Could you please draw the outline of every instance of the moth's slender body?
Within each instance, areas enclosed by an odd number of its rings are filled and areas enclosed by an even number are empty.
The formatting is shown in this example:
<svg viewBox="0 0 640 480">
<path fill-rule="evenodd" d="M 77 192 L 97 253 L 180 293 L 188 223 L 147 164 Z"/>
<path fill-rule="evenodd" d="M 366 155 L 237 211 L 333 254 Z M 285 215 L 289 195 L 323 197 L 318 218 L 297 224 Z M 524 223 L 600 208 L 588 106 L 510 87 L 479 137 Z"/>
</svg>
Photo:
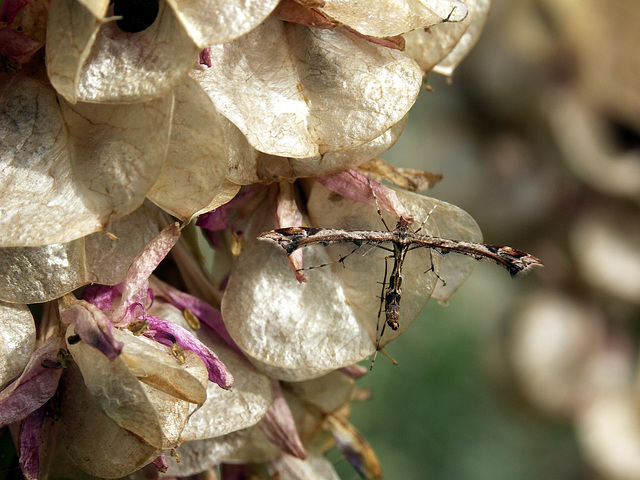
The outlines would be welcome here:
<svg viewBox="0 0 640 480">
<path fill-rule="evenodd" d="M 399 318 L 401 294 L 402 276 L 402 268 L 405 256 L 409 249 L 408 245 L 394 245 L 394 263 L 387 287 L 386 291 L 383 295 L 386 319 L 386 323 L 395 331 L 399 326 Z M 386 274 L 383 284 L 383 290 L 386 282 Z"/>
</svg>

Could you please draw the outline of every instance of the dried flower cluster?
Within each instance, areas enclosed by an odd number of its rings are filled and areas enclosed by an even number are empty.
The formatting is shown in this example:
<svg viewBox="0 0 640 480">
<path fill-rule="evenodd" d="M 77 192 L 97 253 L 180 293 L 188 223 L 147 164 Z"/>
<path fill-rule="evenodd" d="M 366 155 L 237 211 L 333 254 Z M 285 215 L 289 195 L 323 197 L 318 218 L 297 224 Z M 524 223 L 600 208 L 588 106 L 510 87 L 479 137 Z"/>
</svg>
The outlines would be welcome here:
<svg viewBox="0 0 640 480">
<path fill-rule="evenodd" d="M 0 192 L 0 426 L 10 426 L 26 478 L 74 476 L 78 471 L 100 478 L 122 478 L 144 468 L 146 476 L 188 476 L 217 467 L 224 478 L 277 475 L 285 480 L 338 478 L 323 454 L 336 443 L 364 478 L 380 478 L 381 470 L 369 446 L 348 422 L 349 402 L 358 396 L 354 383 L 365 371 L 355 364 L 374 353 L 379 286 L 372 278 L 383 278 L 384 253 L 371 252 L 343 269 L 318 269 L 295 278 L 277 247 L 257 239 L 260 233 L 275 227 L 306 224 L 379 230 L 380 221 L 368 189 L 374 188 L 386 214 L 427 220 L 424 233 L 477 242 L 481 234 L 472 218 L 456 207 L 408 192 L 395 192 L 361 173 L 418 189 L 434 179 L 418 172 L 390 168 L 374 159 L 396 142 L 428 71 L 450 72 L 472 46 L 486 18 L 489 0 L 384 0 L 363 7 L 347 0 L 140 2 L 97 0 L 4 0 L 0 13 L 0 133 L 1 143 Z M 474 259 L 432 256 L 427 249 L 406 273 L 402 328 L 383 337 L 384 344 L 406 330 L 431 295 L 445 301 L 473 270 Z M 305 266 L 332 262 L 346 253 L 336 246 L 306 253 Z M 423 274 L 427 264 L 439 275 Z"/>
</svg>

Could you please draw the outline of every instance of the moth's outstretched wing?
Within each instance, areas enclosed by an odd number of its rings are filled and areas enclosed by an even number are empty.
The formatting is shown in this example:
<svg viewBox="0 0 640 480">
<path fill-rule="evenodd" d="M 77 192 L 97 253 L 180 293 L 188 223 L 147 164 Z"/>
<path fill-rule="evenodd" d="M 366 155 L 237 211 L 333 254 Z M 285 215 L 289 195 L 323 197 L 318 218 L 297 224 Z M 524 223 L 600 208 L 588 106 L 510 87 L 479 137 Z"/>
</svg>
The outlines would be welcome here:
<svg viewBox="0 0 640 480">
<path fill-rule="evenodd" d="M 537 258 L 523 251 L 507 246 L 497 246 L 471 242 L 452 240 L 436 237 L 420 235 L 415 235 L 413 242 L 414 248 L 420 246 L 434 249 L 443 254 L 454 252 L 472 257 L 478 260 L 485 259 L 493 262 L 507 269 L 512 276 L 530 269 L 535 266 L 543 266 L 542 262 Z"/>
<path fill-rule="evenodd" d="M 326 246 L 339 243 L 352 243 L 356 245 L 371 244 L 377 244 L 390 241 L 392 232 L 381 232 L 362 230 L 339 230 L 319 228 L 303 227 L 288 227 L 274 230 L 262 233 L 258 238 L 273 241 L 286 251 L 287 255 L 291 255 L 295 251 L 300 248 L 311 245 L 321 245 Z"/>
</svg>

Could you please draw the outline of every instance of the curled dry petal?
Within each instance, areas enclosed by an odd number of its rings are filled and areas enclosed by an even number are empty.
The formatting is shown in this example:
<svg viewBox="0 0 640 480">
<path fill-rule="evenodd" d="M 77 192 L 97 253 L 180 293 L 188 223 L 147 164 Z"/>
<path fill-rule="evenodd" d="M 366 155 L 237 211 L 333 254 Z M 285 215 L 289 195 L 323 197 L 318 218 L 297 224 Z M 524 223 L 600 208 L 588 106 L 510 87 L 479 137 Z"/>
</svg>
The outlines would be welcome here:
<svg viewBox="0 0 640 480">
<path fill-rule="evenodd" d="M 26 0 L 6 0 L 0 7 L 0 22 L 12 23 L 17 15 L 18 15 L 29 2 Z"/>
<path fill-rule="evenodd" d="M 408 219 L 410 217 L 396 196 L 395 191 L 372 179 L 356 170 L 347 171 L 316 178 L 320 184 L 345 198 L 372 206 L 391 213 L 397 218 L 403 217 Z"/>
<path fill-rule="evenodd" d="M 183 292 L 160 280 L 155 277 L 150 277 L 150 284 L 157 295 L 161 296 L 172 305 L 180 310 L 189 309 L 201 322 L 214 331 L 232 348 L 237 348 L 227 331 L 222 318 L 220 311 L 204 301 L 187 293 Z M 167 318 L 177 323 L 173 317 L 169 318 L 164 316 L 161 318 Z"/>
<path fill-rule="evenodd" d="M 452 0 L 381 0 L 367 4 L 366 8 L 356 2 L 348 0 L 325 0 L 319 10 L 342 23 L 363 34 L 375 37 L 389 37 L 402 34 L 416 29 L 427 28 L 445 21 L 452 22 L 459 22 L 467 16 L 467 8 L 463 2 Z"/>
<path fill-rule="evenodd" d="M 194 43 L 201 48 L 216 44 L 225 43 L 241 36 L 258 26 L 271 12 L 278 5 L 278 0 L 192 0 L 186 1 L 182 0 L 167 0 Z"/>
<path fill-rule="evenodd" d="M 276 378 L 297 381 L 320 376 L 332 370 L 356 363 L 374 352 L 379 302 L 387 252 L 374 248 L 361 248 L 345 260 L 345 269 L 340 266 L 320 268 L 309 271 L 307 284 L 299 284 L 287 266 L 286 255 L 276 256 L 277 246 L 253 240 L 255 236 L 270 228 L 266 213 L 257 212 L 247 230 L 247 241 L 230 278 L 222 304 L 223 318 L 234 341 L 261 370 Z M 411 324 L 432 294 L 439 300 L 445 301 L 475 268 L 476 260 L 453 254 L 443 256 L 425 249 L 417 249 L 409 253 L 404 265 L 400 329 L 386 332 L 381 342 L 381 346 L 395 338 Z M 415 194 L 397 192 L 398 197 L 408 212 L 418 221 L 426 221 L 420 232 L 458 240 L 480 241 L 481 237 L 477 225 L 469 215 L 452 205 Z M 384 228 L 374 207 L 337 197 L 314 181 L 307 206 L 312 226 L 380 230 Z M 305 264 L 311 266 L 332 263 L 355 249 L 353 245 L 305 248 Z M 432 260 L 439 276 L 447 282 L 444 287 L 430 269 Z M 394 225 L 394 220 L 387 215 L 387 224 Z"/>
<path fill-rule="evenodd" d="M 353 380 L 357 380 L 365 375 L 369 371 L 365 367 L 355 364 L 350 366 L 344 367 L 339 370 L 344 375 Z"/>
<path fill-rule="evenodd" d="M 170 346 L 174 343 L 178 344 L 182 349 L 186 349 L 191 351 L 198 355 L 205 365 L 208 372 L 208 379 L 222 388 L 228 389 L 232 386 L 234 380 L 232 375 L 226 367 L 213 352 L 186 329 L 170 321 L 148 315 L 149 328 L 149 332 L 145 335 L 150 337 L 162 344 Z"/>
<path fill-rule="evenodd" d="M 116 284 L 122 281 L 132 261 L 142 248 L 158 234 L 161 226 L 157 207 L 146 202 L 142 207 L 123 218 L 110 223 L 105 229 L 117 238 L 98 232 L 81 239 L 62 244 L 56 244 L 39 247 L 26 247 L 0 248 L 0 268 L 7 273 L 0 277 L 0 299 L 17 303 L 37 303 L 58 298 L 88 283 Z"/>
<path fill-rule="evenodd" d="M 5 0 L 0 7 L 0 51 L 5 58 L 4 64 L 5 72 L 11 68 L 11 62 L 6 62 L 6 58 L 20 64 L 27 63 L 38 50 L 44 45 L 47 13 L 49 2 L 45 0 Z"/>
<path fill-rule="evenodd" d="M 379 158 L 375 158 L 359 166 L 358 169 L 366 175 L 379 181 L 386 180 L 405 190 L 422 192 L 431 188 L 442 179 L 442 174 L 436 174 L 416 169 L 395 167 L 385 162 Z"/>
<path fill-rule="evenodd" d="M 22 471 L 27 480 L 37 480 L 39 477 L 39 470 L 40 462 L 39 447 L 46 407 L 44 405 L 30 414 L 22 424 L 19 437 L 19 462 Z"/>
<path fill-rule="evenodd" d="M 345 457 L 358 472 L 362 478 L 370 479 L 383 478 L 382 471 L 379 461 L 372 447 L 362 436 L 345 418 L 338 414 L 327 415 L 325 422 L 326 428 L 330 430 L 333 435 L 337 445 Z"/>
<path fill-rule="evenodd" d="M 58 364 L 57 353 L 64 345 L 64 340 L 57 336 L 51 336 L 33 353 L 22 374 L 0 393 L 0 427 L 19 421 L 42 406 L 55 394 L 63 368 L 49 368 Z"/>
<path fill-rule="evenodd" d="M 47 34 L 47 52 L 46 59 L 48 75 L 56 90 L 72 103 L 79 101 L 98 103 L 118 103 L 146 101 L 164 96 L 183 79 L 197 58 L 199 49 L 191 40 L 167 3 L 160 1 L 160 11 L 156 20 L 148 29 L 133 35 L 120 30 L 114 21 L 104 21 L 109 1 L 96 2 L 91 11 L 81 2 L 74 0 L 53 0 L 50 7 Z"/>
<path fill-rule="evenodd" d="M 34 320 L 27 305 L 18 304 L 10 304 L 0 301 L 0 388 L 21 373 L 27 364 L 34 349 L 36 332 Z"/>
<path fill-rule="evenodd" d="M 296 158 L 313 157 L 332 151 L 355 147 L 378 137 L 401 119 L 415 101 L 421 82 L 421 75 L 416 65 L 401 52 L 374 45 L 347 32 L 310 29 L 304 26 L 287 23 L 271 18 L 246 36 L 229 43 L 211 47 L 212 69 L 202 67 L 191 73 L 211 97 L 219 111 L 226 116 L 246 135 L 248 140 L 256 149 L 269 154 Z M 265 50 L 271 53 L 265 60 Z"/>
<path fill-rule="evenodd" d="M 162 454 L 153 461 L 152 464 L 157 468 L 159 472 L 164 473 L 167 471 L 168 467 L 165 454 Z"/>
<path fill-rule="evenodd" d="M 173 112 L 171 132 L 168 151 L 158 179 L 147 197 L 166 211 L 183 220 L 207 212 L 225 204 L 235 196 L 241 186 L 226 180 L 228 164 L 243 162 L 245 158 L 255 156 L 256 152 L 251 148 L 242 134 L 232 123 L 216 111 L 209 98 L 192 79 L 188 78 L 175 89 L 175 107 Z"/>
<path fill-rule="evenodd" d="M 110 286 L 94 284 L 95 285 L 88 285 L 82 292 L 82 299 L 94 305 L 101 310 L 111 310 L 114 301 L 118 294 L 120 293 L 118 288 L 114 286 Z"/>
<path fill-rule="evenodd" d="M 99 351 L 103 354 L 110 360 L 114 360 L 121 352 L 123 347 L 123 343 L 115 339 L 113 335 L 114 328 L 108 317 L 97 307 L 88 302 L 82 300 L 78 301 L 72 295 L 68 295 L 59 301 L 60 307 L 60 322 L 66 324 L 73 324 L 75 329 L 75 334 L 79 336 L 81 341 L 91 346 Z"/>
<path fill-rule="evenodd" d="M 316 7 L 323 4 L 323 1 L 315 2 L 306 2 L 311 4 L 306 5 L 302 2 L 295 0 L 282 0 L 274 11 L 274 15 L 284 21 L 291 23 L 297 23 L 315 28 L 319 28 L 332 29 L 339 26 L 339 22 L 328 17 L 319 11 Z"/>
<path fill-rule="evenodd" d="M 59 100 L 50 86 L 36 79 L 18 75 L 0 80 L 0 114 L 3 119 L 0 134 L 3 146 L 0 163 L 3 173 L 0 194 L 3 199 L 3 214 L 0 218 L 0 246 L 36 246 L 67 242 L 104 229 L 108 223 L 130 213 L 142 204 L 145 195 L 157 178 L 168 139 L 172 98 L 168 96 L 146 104 L 102 106 L 87 104 L 69 105 Z"/>
<path fill-rule="evenodd" d="M 301 459 L 305 459 L 307 454 L 300 438 L 290 409 L 282 394 L 278 380 L 273 380 L 271 382 L 274 394 L 274 399 L 272 404 L 259 425 L 261 429 L 270 441 L 281 448 L 285 452 Z"/>
<path fill-rule="evenodd" d="M 44 44 L 44 42 L 33 39 L 27 35 L 10 27 L 0 29 L 0 54 L 11 60 L 20 64 L 27 63 L 33 56 Z"/>
</svg>

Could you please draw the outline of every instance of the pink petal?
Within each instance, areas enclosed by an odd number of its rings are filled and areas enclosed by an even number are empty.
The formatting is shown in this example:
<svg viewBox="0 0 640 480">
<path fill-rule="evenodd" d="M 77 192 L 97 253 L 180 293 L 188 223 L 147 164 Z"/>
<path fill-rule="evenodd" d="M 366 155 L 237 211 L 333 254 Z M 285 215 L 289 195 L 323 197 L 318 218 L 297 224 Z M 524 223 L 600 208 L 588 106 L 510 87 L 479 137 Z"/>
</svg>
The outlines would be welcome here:
<svg viewBox="0 0 640 480">
<path fill-rule="evenodd" d="M 19 421 L 42 406 L 55 394 L 63 368 L 48 368 L 44 365 L 59 365 L 57 357 L 58 351 L 65 346 L 64 339 L 57 336 L 52 336 L 47 339 L 32 355 L 22 374 L 0 393 L 0 428 L 8 424 Z"/>
<path fill-rule="evenodd" d="M 44 44 L 44 42 L 34 40 L 29 36 L 10 27 L 0 29 L 0 53 L 12 60 L 18 63 L 27 63 L 31 58 Z"/>
<path fill-rule="evenodd" d="M 152 463 L 161 473 L 165 473 L 168 470 L 169 466 L 166 460 L 165 455 L 166 454 L 162 454 L 153 461 Z"/>
<path fill-rule="evenodd" d="M 121 291 L 121 286 L 112 286 L 93 284 L 88 286 L 83 290 L 81 298 L 97 307 L 101 310 L 111 310 L 115 298 Z"/>
<path fill-rule="evenodd" d="M 232 339 L 226 328 L 220 311 L 201 299 L 187 293 L 183 292 L 168 284 L 152 276 L 151 282 L 154 290 L 168 302 L 177 308 L 183 310 L 187 308 L 204 324 L 216 332 L 228 346 L 240 353 L 242 352 Z"/>
<path fill-rule="evenodd" d="M 206 230 L 213 231 L 225 230 L 230 227 L 227 222 L 228 204 L 227 204 L 204 214 L 199 217 L 195 225 Z"/>
<path fill-rule="evenodd" d="M 81 341 L 95 348 L 105 355 L 109 360 L 113 361 L 121 352 L 124 344 L 113 337 L 113 333 L 114 327 L 110 320 L 99 308 L 88 302 L 80 300 L 61 311 L 61 323 L 75 324 L 75 334 L 79 336 Z"/>
<path fill-rule="evenodd" d="M 383 46 L 389 48 L 404 51 L 405 49 L 405 40 L 403 36 L 399 35 L 391 37 L 382 38 L 365 35 L 347 26 L 341 27 L 343 28 L 351 33 L 372 43 Z"/>
<path fill-rule="evenodd" d="M 342 373 L 352 380 L 357 380 L 364 376 L 369 370 L 361 365 L 355 364 L 339 369 L 341 373 Z"/>
<path fill-rule="evenodd" d="M 276 208 L 274 222 L 275 228 L 302 226 L 303 222 L 303 218 L 295 200 L 295 194 L 291 183 L 284 181 L 280 182 L 278 195 L 276 201 Z M 303 249 L 299 249 L 287 256 L 287 260 L 294 271 L 298 282 L 303 283 L 307 281 L 307 277 L 301 269 L 303 268 Z"/>
<path fill-rule="evenodd" d="M 29 2 L 28 0 L 4 0 L 0 8 L 0 22 L 12 23 L 17 15 Z"/>
<path fill-rule="evenodd" d="M 177 222 L 172 225 L 167 227 L 154 238 L 134 260 L 128 270 L 124 281 L 122 294 L 123 304 L 136 301 L 144 303 L 147 298 L 148 280 L 153 272 L 173 247 L 179 238 L 180 234 L 179 224 Z"/>
<path fill-rule="evenodd" d="M 212 65 L 211 60 L 210 54 L 211 50 L 211 47 L 207 47 L 200 53 L 199 58 L 199 63 L 208 67 L 211 68 Z"/>
<path fill-rule="evenodd" d="M 291 411 L 283 396 L 278 380 L 272 380 L 272 386 L 274 397 L 273 403 L 259 424 L 260 428 L 270 441 L 279 447 L 284 451 L 300 459 L 305 459 L 307 454 L 299 437 Z"/>
<path fill-rule="evenodd" d="M 27 480 L 34 480 L 39 478 L 39 448 L 42 432 L 42 426 L 44 421 L 46 406 L 43 405 L 26 417 L 25 421 L 23 422 L 19 437 L 19 462 L 22 471 Z"/>
<path fill-rule="evenodd" d="M 171 346 L 176 342 L 182 349 L 190 350 L 197 354 L 205 364 L 209 373 L 209 380 L 217 384 L 222 388 L 229 389 L 233 382 L 233 377 L 226 367 L 213 352 L 196 338 L 187 330 L 180 326 L 172 322 L 157 317 L 147 316 L 149 324 L 149 331 L 144 335 L 166 346 Z"/>
<path fill-rule="evenodd" d="M 221 476 L 222 480 L 242 480 L 247 479 L 249 474 L 247 466 L 242 464 L 237 465 L 233 464 L 228 464 L 226 463 L 221 465 Z"/>
<path fill-rule="evenodd" d="M 196 225 L 206 230 L 213 231 L 218 231 L 230 228 L 235 230 L 239 224 L 243 222 L 253 211 L 262 199 L 262 195 L 266 190 L 260 186 L 246 186 L 231 201 L 220 207 L 199 217 Z"/>
<path fill-rule="evenodd" d="M 398 199 L 394 191 L 388 187 L 356 170 L 347 171 L 314 178 L 325 187 L 337 193 L 346 198 L 376 207 L 376 198 L 379 209 L 389 212 L 398 218 L 403 217 L 406 219 L 411 220 L 410 216 L 406 211 Z M 375 194 L 375 200 L 372 193 L 372 189 Z"/>
</svg>

